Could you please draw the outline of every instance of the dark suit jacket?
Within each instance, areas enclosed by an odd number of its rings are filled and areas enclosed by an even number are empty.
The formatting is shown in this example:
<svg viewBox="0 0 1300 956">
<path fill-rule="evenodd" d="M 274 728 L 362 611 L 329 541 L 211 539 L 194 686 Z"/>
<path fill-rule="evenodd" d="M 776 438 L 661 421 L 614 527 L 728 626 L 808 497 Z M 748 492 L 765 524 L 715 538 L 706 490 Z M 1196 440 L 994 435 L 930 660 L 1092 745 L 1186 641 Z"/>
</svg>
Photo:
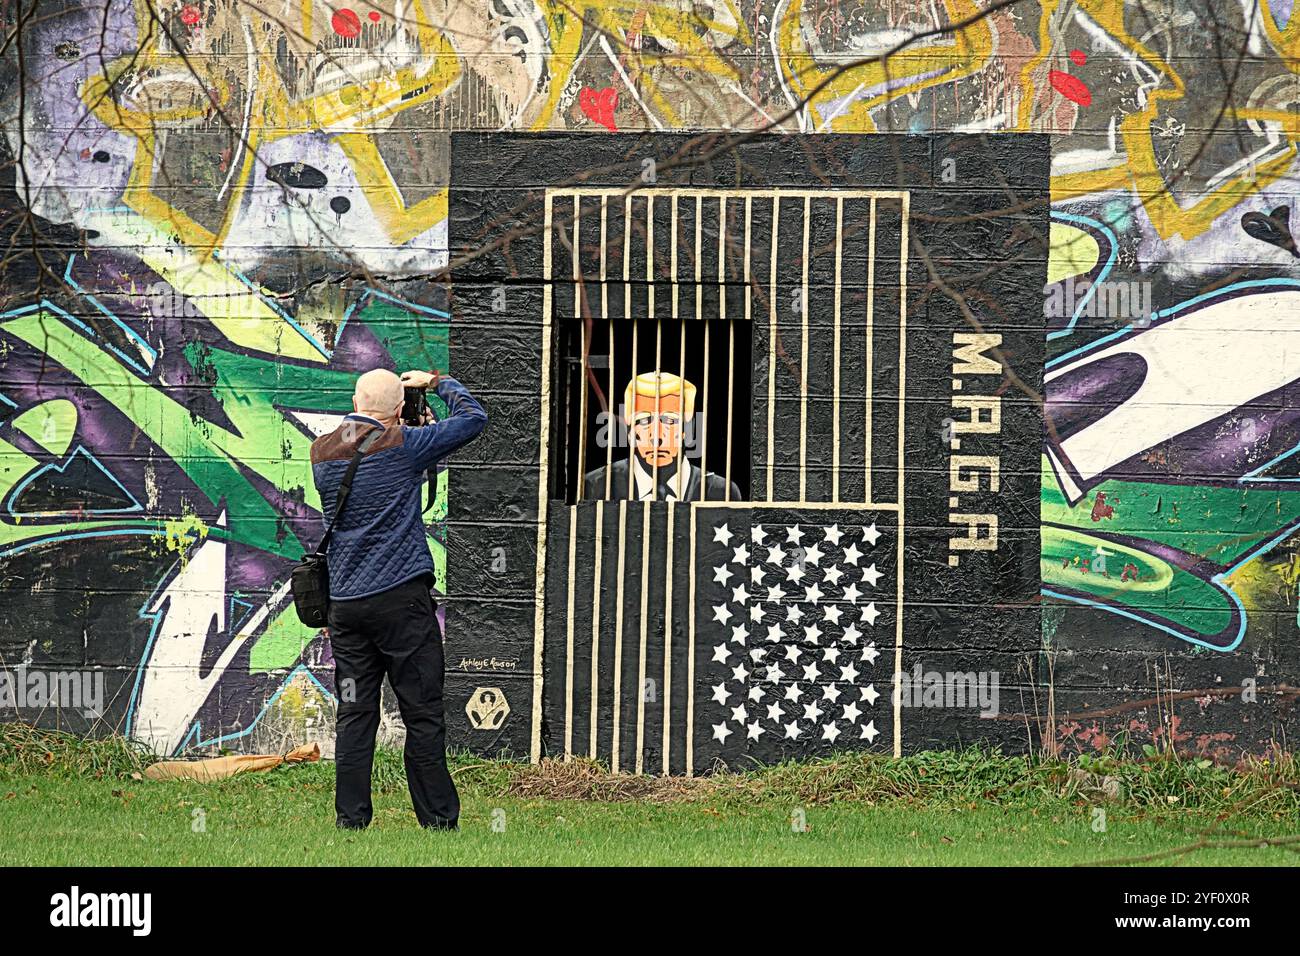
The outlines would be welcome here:
<svg viewBox="0 0 1300 956">
<path fill-rule="evenodd" d="M 685 491 L 684 501 L 699 501 L 701 497 L 701 480 L 704 484 L 703 500 L 722 501 L 727 498 L 727 483 L 724 477 L 708 472 L 703 472 L 692 464 Z M 629 463 L 627 458 L 612 463 L 609 500 L 629 499 Z M 585 476 L 583 500 L 598 500 L 606 498 L 606 468 L 603 466 L 590 472 Z M 737 484 L 732 481 L 730 500 L 742 500 Z"/>
</svg>

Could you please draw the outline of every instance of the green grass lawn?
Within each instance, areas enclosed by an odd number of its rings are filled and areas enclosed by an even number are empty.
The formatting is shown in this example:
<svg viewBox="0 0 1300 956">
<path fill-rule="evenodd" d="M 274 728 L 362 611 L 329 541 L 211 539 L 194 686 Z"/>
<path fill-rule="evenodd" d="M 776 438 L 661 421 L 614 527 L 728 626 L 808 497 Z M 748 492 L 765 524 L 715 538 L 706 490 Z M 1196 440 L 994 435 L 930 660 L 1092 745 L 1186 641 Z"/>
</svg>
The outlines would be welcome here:
<svg viewBox="0 0 1300 956">
<path fill-rule="evenodd" d="M 1300 862 L 1300 806 L 1293 763 L 1244 771 L 1172 760 L 1087 767 L 970 751 L 926 754 L 897 761 L 853 755 L 690 781 L 611 776 L 590 764 L 525 766 L 459 757 L 453 763 L 464 806 L 459 833 L 423 831 L 414 823 L 397 754 L 381 753 L 376 772 L 375 820 L 368 832 L 344 833 L 333 828 L 333 764 L 298 765 L 210 784 L 133 779 L 135 757 L 107 750 L 57 754 L 29 742 L 18 748 L 0 741 L 0 865 L 820 865 L 1057 865 L 1127 860 L 1209 842 L 1190 853 L 1143 862 L 1209 865 L 1294 865 Z M 1122 796 L 1103 798 L 1091 789 L 1103 770 L 1122 782 Z M 1105 830 L 1095 829 L 1097 808 L 1106 810 Z M 791 824 L 800 812 L 807 825 L 800 833 Z"/>
<path fill-rule="evenodd" d="M 1090 811 L 1063 807 L 1052 813 L 984 806 L 973 810 L 839 804 L 805 809 L 808 830 L 793 832 L 790 808 L 769 803 L 746 807 L 727 804 L 555 801 L 467 794 L 459 833 L 430 832 L 417 827 L 404 793 L 379 794 L 373 827 L 361 833 L 341 833 L 333 828 L 332 790 L 322 774 L 297 773 L 314 779 L 275 788 L 248 779 L 213 785 L 10 779 L 0 807 L 0 865 L 733 865 L 996 865 L 1073 864 L 1150 854 L 1196 842 L 1198 830 L 1215 824 L 1213 819 L 1190 814 L 1155 816 L 1109 811 L 1106 833 L 1092 831 Z M 1199 850 L 1180 858 L 1194 864 L 1293 865 L 1300 860 L 1284 846 Z M 1278 823 L 1224 821 L 1225 835 L 1237 829 L 1255 836 L 1282 836 L 1291 831 Z M 504 810 L 504 832 L 492 831 L 492 814 Z M 205 832 L 193 832 L 196 808 L 202 810 Z"/>
</svg>

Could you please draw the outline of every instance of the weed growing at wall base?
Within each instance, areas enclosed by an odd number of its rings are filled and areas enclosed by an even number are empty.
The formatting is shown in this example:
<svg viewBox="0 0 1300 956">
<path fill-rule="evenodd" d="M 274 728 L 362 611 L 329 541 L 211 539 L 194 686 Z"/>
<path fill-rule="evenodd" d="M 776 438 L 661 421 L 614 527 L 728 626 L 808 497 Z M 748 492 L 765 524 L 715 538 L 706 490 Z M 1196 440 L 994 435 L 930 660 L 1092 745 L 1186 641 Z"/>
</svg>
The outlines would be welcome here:
<svg viewBox="0 0 1300 956">
<path fill-rule="evenodd" d="M 155 759 L 144 744 L 121 736 L 88 737 L 57 730 L 36 727 L 20 722 L 0 723 L 0 777 L 18 777 L 31 774 L 53 775 L 64 778 L 85 777 L 96 779 L 124 779 L 139 773 Z"/>
</svg>

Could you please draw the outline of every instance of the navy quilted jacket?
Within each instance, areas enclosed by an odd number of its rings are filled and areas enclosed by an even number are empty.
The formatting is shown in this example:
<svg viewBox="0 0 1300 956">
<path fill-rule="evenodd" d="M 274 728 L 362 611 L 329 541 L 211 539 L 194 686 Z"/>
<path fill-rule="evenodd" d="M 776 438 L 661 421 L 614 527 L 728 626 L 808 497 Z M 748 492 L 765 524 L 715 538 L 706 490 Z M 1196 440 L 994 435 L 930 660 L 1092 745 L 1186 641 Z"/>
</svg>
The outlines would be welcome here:
<svg viewBox="0 0 1300 956">
<path fill-rule="evenodd" d="M 434 571 L 421 514 L 424 473 L 438 461 L 480 435 L 488 420 L 481 405 L 455 379 L 441 378 L 436 392 L 448 406 L 449 414 L 443 421 L 417 428 L 399 424 L 388 428 L 369 445 L 357 470 L 349 496 L 331 539 L 327 556 L 332 600 L 347 600 L 368 597 Z M 357 446 L 374 427 L 383 427 L 373 418 L 353 413 L 334 431 L 317 439 L 310 448 L 314 480 L 321 497 L 323 515 L 333 515 L 338 487 Z"/>
</svg>

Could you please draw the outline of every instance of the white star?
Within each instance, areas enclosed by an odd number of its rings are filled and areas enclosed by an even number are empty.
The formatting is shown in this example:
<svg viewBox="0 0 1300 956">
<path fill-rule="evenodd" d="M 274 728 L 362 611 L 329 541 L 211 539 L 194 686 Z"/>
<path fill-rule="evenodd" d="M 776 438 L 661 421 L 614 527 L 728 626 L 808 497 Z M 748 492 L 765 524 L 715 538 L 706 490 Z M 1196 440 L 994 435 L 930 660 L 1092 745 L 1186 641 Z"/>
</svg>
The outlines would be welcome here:
<svg viewBox="0 0 1300 956">
<path fill-rule="evenodd" d="M 757 719 L 748 725 L 748 729 L 747 738 L 751 740 L 756 740 L 765 731 L 759 724 Z"/>
<path fill-rule="evenodd" d="M 776 702 L 771 702 L 767 708 L 767 719 L 777 723 L 782 719 L 784 715 L 780 705 Z"/>
<path fill-rule="evenodd" d="M 874 684 L 870 684 L 868 687 L 860 689 L 860 699 L 867 701 L 869 705 L 873 705 L 880 695 L 874 688 Z"/>
<path fill-rule="evenodd" d="M 713 739 L 725 743 L 726 737 L 732 733 L 725 722 L 719 724 L 713 725 Z"/>
<path fill-rule="evenodd" d="M 764 570 L 761 565 L 754 565 L 750 570 L 751 578 L 751 582 L 756 585 L 761 584 L 764 574 Z"/>
<path fill-rule="evenodd" d="M 795 645 L 787 645 L 785 655 L 787 660 L 791 662 L 797 663 L 799 657 L 802 653 L 802 649 Z"/>
<path fill-rule="evenodd" d="M 851 661 L 848 665 L 841 667 L 841 673 L 840 680 L 852 684 L 860 673 Z"/>
<path fill-rule="evenodd" d="M 815 662 L 813 662 L 803 667 L 804 679 L 815 683 L 820 675 L 820 671 Z"/>
<path fill-rule="evenodd" d="M 776 683 L 783 679 L 784 674 L 778 664 L 769 664 L 766 669 L 766 675 L 765 679 L 769 682 Z"/>
<path fill-rule="evenodd" d="M 873 664 L 880 653 L 873 641 L 871 644 L 864 648 L 861 659 Z"/>
<path fill-rule="evenodd" d="M 732 719 L 742 724 L 748 719 L 747 711 L 742 703 L 731 710 Z"/>
<path fill-rule="evenodd" d="M 824 620 L 832 623 L 838 626 L 843 609 L 837 605 L 827 605 L 824 609 Z"/>
<path fill-rule="evenodd" d="M 773 564 L 779 565 L 784 561 L 785 553 L 779 546 L 773 545 L 768 547 L 767 555 L 767 562 Z"/>
<path fill-rule="evenodd" d="M 797 739 L 800 735 L 800 731 L 796 722 L 792 722 L 785 724 L 785 739 Z"/>
<path fill-rule="evenodd" d="M 756 702 L 761 701 L 763 695 L 763 691 L 761 687 L 757 685 L 753 685 L 748 691 L 747 696 L 750 700 Z"/>
<path fill-rule="evenodd" d="M 842 639 L 845 644 L 856 644 L 861 635 L 855 624 L 851 623 L 843 630 Z"/>
<path fill-rule="evenodd" d="M 804 706 L 804 719 L 815 721 L 823 714 L 816 701 Z"/>
<path fill-rule="evenodd" d="M 772 624 L 768 626 L 767 635 L 768 642 L 778 642 L 783 639 L 784 634 L 779 624 Z"/>
<path fill-rule="evenodd" d="M 823 654 L 823 661 L 833 664 L 837 662 L 838 658 L 841 653 L 841 649 L 834 647 L 829 647 L 824 649 Z"/>
<path fill-rule="evenodd" d="M 714 662 L 725 663 L 731 652 L 725 644 L 719 644 L 715 649 L 713 659 Z"/>
<path fill-rule="evenodd" d="M 715 568 L 715 582 L 725 585 L 733 572 L 725 565 Z"/>
<path fill-rule="evenodd" d="M 815 604 L 819 602 L 823 595 L 823 593 L 815 582 L 805 588 L 805 601 Z"/>
<path fill-rule="evenodd" d="M 874 563 L 863 572 L 863 580 L 867 582 L 870 586 L 874 587 L 879 579 L 883 575 L 877 569 Z"/>
<path fill-rule="evenodd" d="M 736 603 L 746 603 L 750 598 L 750 594 L 742 583 L 733 589 L 733 596 L 732 600 Z"/>
<path fill-rule="evenodd" d="M 750 555 L 749 551 L 746 545 L 743 544 L 733 549 L 733 563 L 744 564 L 748 563 Z"/>
<path fill-rule="evenodd" d="M 839 580 L 845 572 L 836 565 L 830 565 L 823 573 L 823 579 L 833 585 L 838 585 Z"/>
<path fill-rule="evenodd" d="M 750 650 L 750 659 L 756 662 L 761 662 L 767 653 L 767 649 L 761 648 L 754 648 Z"/>
<path fill-rule="evenodd" d="M 734 680 L 742 683 L 748 679 L 749 672 L 745 666 L 741 663 L 734 667 L 732 671 L 732 676 Z"/>
<path fill-rule="evenodd" d="M 871 721 L 861 729 L 860 739 L 865 739 L 869 742 L 873 742 L 875 738 L 879 734 L 874 725 L 874 721 Z"/>
<path fill-rule="evenodd" d="M 812 643 L 818 643 L 820 637 L 823 633 L 816 623 L 804 627 L 805 635 L 805 639 Z"/>
<path fill-rule="evenodd" d="M 761 525 L 754 525 L 751 529 L 751 543 L 760 545 L 764 543 L 765 531 Z"/>
<path fill-rule="evenodd" d="M 815 544 L 804 549 L 803 555 L 805 563 L 813 565 L 814 567 L 818 565 L 824 556 L 822 551 Z"/>
<path fill-rule="evenodd" d="M 844 590 L 844 599 L 851 603 L 856 603 L 861 593 L 855 583 L 849 583 Z"/>
<path fill-rule="evenodd" d="M 787 621 L 796 622 L 801 621 L 804 612 L 796 605 L 790 605 L 787 609 Z"/>
<path fill-rule="evenodd" d="M 865 620 L 868 624 L 873 626 L 880 613 L 877 609 L 874 602 L 870 602 L 862 609 L 861 620 Z"/>
<path fill-rule="evenodd" d="M 823 687 L 823 699 L 831 701 L 833 703 L 838 701 L 841 691 L 836 685 L 830 684 Z"/>
<path fill-rule="evenodd" d="M 829 723 L 823 727 L 823 740 L 828 740 L 833 743 L 840 734 L 842 732 L 836 728 L 834 723 Z"/>
<path fill-rule="evenodd" d="M 800 546 L 803 533 L 797 524 L 787 528 L 787 537 L 786 542 Z"/>
<path fill-rule="evenodd" d="M 766 599 L 767 603 L 778 603 L 782 601 L 787 594 L 779 584 L 768 588 L 768 595 Z"/>
<path fill-rule="evenodd" d="M 750 613 L 749 615 L 751 622 L 757 622 L 762 620 L 764 611 L 761 604 L 756 603 L 750 606 Z"/>
<path fill-rule="evenodd" d="M 714 543 L 721 543 L 728 545 L 732 535 L 726 523 L 714 528 L 714 535 L 713 539 Z"/>
<path fill-rule="evenodd" d="M 870 545 L 874 546 L 874 545 L 881 535 L 874 522 L 868 527 L 864 528 L 864 537 Z"/>
<path fill-rule="evenodd" d="M 786 569 L 787 580 L 797 583 L 805 576 L 805 569 L 801 564 L 795 563 Z"/>
<path fill-rule="evenodd" d="M 834 524 L 824 528 L 825 535 L 824 540 L 834 545 L 838 545 L 840 538 L 843 534 L 838 527 L 838 524 Z"/>
<path fill-rule="evenodd" d="M 715 621 L 724 624 L 731 618 L 732 614 L 728 607 L 724 604 L 714 606 Z"/>
<path fill-rule="evenodd" d="M 857 566 L 859 560 L 863 554 L 856 548 L 856 544 L 851 543 L 845 550 L 844 555 L 844 560 L 846 564 Z"/>
<path fill-rule="evenodd" d="M 724 683 L 713 685 L 713 693 L 712 700 L 717 703 L 725 705 L 727 699 L 730 695 Z"/>
<path fill-rule="evenodd" d="M 743 624 L 732 627 L 732 640 L 740 644 L 744 645 L 749 634 L 748 630 Z"/>
<path fill-rule="evenodd" d="M 843 706 L 843 710 L 842 719 L 851 724 L 856 722 L 861 713 L 855 701 Z"/>
</svg>

